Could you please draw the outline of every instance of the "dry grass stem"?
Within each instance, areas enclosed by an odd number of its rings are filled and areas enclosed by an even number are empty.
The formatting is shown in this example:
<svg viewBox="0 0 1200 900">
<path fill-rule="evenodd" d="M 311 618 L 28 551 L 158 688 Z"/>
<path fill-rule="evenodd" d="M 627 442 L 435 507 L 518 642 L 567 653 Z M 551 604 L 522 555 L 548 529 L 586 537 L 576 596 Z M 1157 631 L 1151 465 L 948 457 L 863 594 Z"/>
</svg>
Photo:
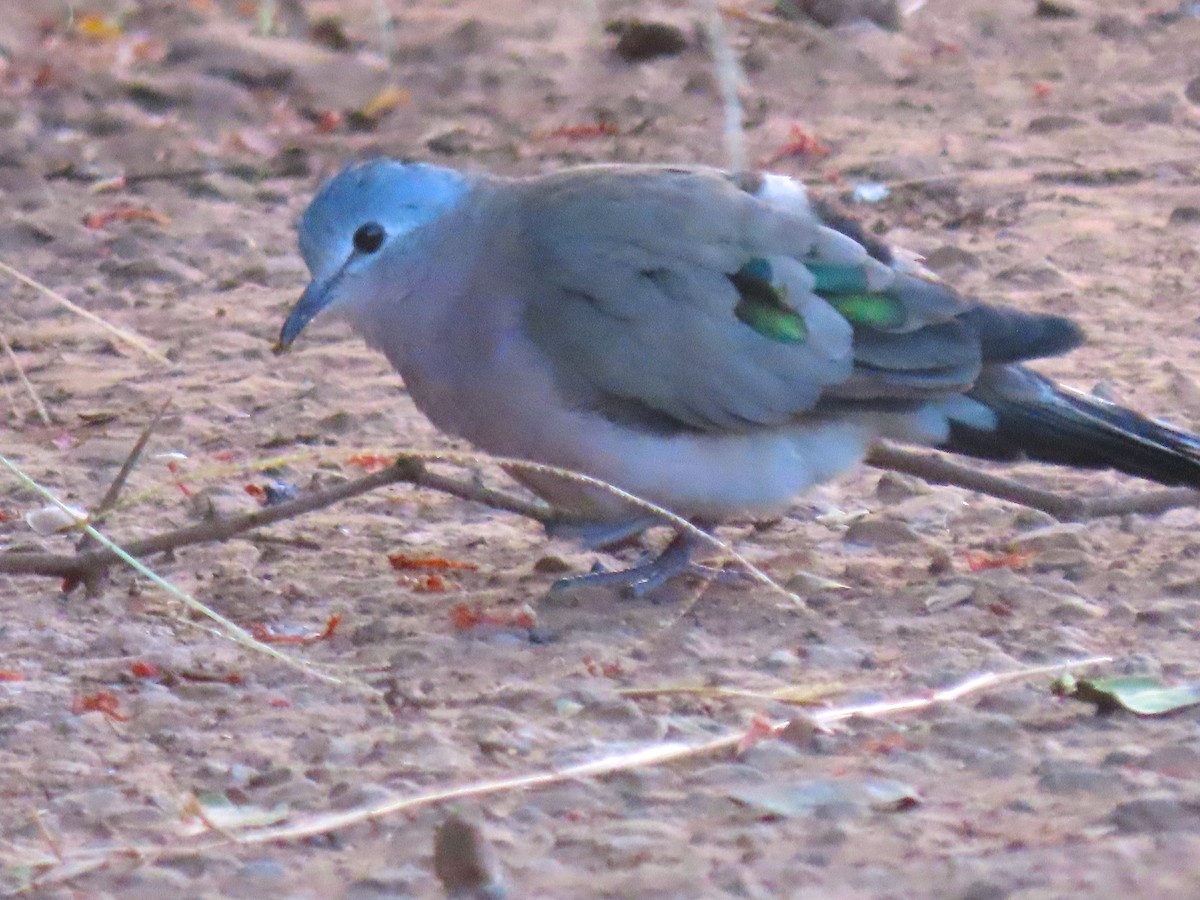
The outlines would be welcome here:
<svg viewBox="0 0 1200 900">
<path fill-rule="evenodd" d="M 94 313 L 79 306 L 61 294 L 21 272 L 5 262 L 0 261 L 0 270 L 20 282 L 35 289 L 62 307 L 98 326 L 122 342 L 131 346 L 157 362 L 170 366 L 172 364 L 168 358 L 139 336 L 130 331 L 111 324 Z"/>
<path fill-rule="evenodd" d="M 435 790 L 409 797 L 388 797 L 345 811 L 318 814 L 284 824 L 243 829 L 223 829 L 221 840 L 184 841 L 174 846 L 115 846 L 83 850 L 55 861 L 42 854 L 23 863 L 43 870 L 32 881 L 33 889 L 44 889 L 119 858 L 130 858 L 142 864 L 212 852 L 231 843 L 240 846 L 304 840 L 430 806 L 455 801 L 546 787 L 574 780 L 604 777 L 619 772 L 686 761 L 734 751 L 747 740 L 747 733 L 740 729 L 700 743 L 668 742 L 658 743 L 557 769 Z M 882 717 L 961 700 L 966 697 L 1008 683 L 1100 665 L 1111 661 L 1109 657 L 1097 656 L 1010 671 L 979 674 L 944 689 L 912 697 L 805 712 L 806 720 L 821 728 L 855 717 Z M 772 722 L 760 734 L 760 738 L 778 737 L 791 723 L 791 719 Z"/>
<path fill-rule="evenodd" d="M 29 396 L 39 417 L 43 424 L 48 426 L 53 424 L 48 412 L 35 388 L 28 378 L 9 342 L 4 334 L 0 331 L 0 346 L 11 363 L 19 380 Z"/>
<path fill-rule="evenodd" d="M 313 666 L 255 638 L 240 626 L 199 601 L 154 572 L 87 522 L 79 522 L 80 530 L 104 547 L 103 551 L 89 551 L 93 553 L 106 552 L 123 562 L 185 604 L 189 609 L 217 623 L 223 636 L 255 652 L 269 656 L 316 679 L 335 684 L 344 684 L 342 680 L 318 670 Z M 6 456 L 0 453 L 0 464 L 7 468 L 24 486 L 33 490 L 66 513 L 73 515 L 73 511 L 49 490 L 30 477 Z"/>
</svg>

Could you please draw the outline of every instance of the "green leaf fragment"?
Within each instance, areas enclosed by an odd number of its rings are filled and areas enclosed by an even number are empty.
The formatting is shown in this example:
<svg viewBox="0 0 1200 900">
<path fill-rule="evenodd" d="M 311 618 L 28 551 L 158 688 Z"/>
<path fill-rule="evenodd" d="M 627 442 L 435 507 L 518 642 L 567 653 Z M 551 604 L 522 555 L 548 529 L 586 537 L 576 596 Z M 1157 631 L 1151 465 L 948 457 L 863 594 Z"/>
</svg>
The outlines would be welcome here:
<svg viewBox="0 0 1200 900">
<path fill-rule="evenodd" d="M 1099 712 L 1110 712 L 1122 708 L 1139 716 L 1161 716 L 1200 704 L 1200 682 L 1170 686 L 1153 677 L 1131 676 L 1080 680 L 1067 675 L 1055 682 L 1051 689 L 1059 695 L 1094 704 Z"/>
<path fill-rule="evenodd" d="M 849 294 L 832 294 L 825 298 L 843 317 L 853 324 L 864 325 L 883 330 L 895 329 L 904 325 L 907 316 L 903 303 L 894 297 L 880 293 L 851 293 Z"/>
<path fill-rule="evenodd" d="M 728 276 L 740 297 L 734 311 L 737 318 L 768 339 L 783 343 L 803 343 L 807 338 L 807 326 L 802 316 L 786 305 L 786 292 L 772 282 L 773 273 L 769 261 L 755 257 L 735 273 Z"/>
</svg>

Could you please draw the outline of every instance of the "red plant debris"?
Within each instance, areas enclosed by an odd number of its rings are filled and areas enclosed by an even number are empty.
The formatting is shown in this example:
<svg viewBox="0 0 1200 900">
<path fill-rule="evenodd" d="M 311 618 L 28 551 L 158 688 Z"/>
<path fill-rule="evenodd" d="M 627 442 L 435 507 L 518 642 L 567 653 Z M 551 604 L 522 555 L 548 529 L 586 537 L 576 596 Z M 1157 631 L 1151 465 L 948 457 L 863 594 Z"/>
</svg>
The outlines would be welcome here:
<svg viewBox="0 0 1200 900">
<path fill-rule="evenodd" d="M 131 672 L 135 677 L 142 678 L 159 678 L 162 674 L 162 668 L 155 663 L 139 660 L 132 663 L 130 668 Z"/>
<path fill-rule="evenodd" d="M 818 138 L 798 125 L 794 124 L 790 127 L 788 140 L 761 164 L 765 167 L 771 166 L 785 159 L 797 157 L 814 158 L 823 158 L 831 155 L 831 150 Z"/>
<path fill-rule="evenodd" d="M 590 676 L 597 677 L 615 678 L 625 673 L 621 662 L 599 662 L 589 655 L 582 658 L 583 665 Z"/>
<path fill-rule="evenodd" d="M 296 634 L 281 634 L 274 631 L 270 626 L 260 623 L 250 625 L 247 629 L 254 638 L 262 643 L 273 644 L 282 644 L 305 645 L 325 640 L 333 636 L 342 618 L 341 614 L 334 614 L 328 620 L 325 627 L 321 632 L 304 635 Z"/>
<path fill-rule="evenodd" d="M 82 224 L 89 229 L 98 229 L 106 227 L 114 222 L 147 221 L 164 226 L 169 225 L 171 221 L 169 217 L 144 206 L 139 207 L 126 204 L 122 204 L 105 211 L 91 213 L 83 217 Z"/>
<path fill-rule="evenodd" d="M 165 667 L 155 663 L 143 660 L 136 660 L 130 664 L 130 673 L 136 678 L 153 680 L 160 684 L 170 687 L 181 681 L 200 683 L 222 683 L 236 686 L 244 683 L 244 677 L 238 673 L 217 674 L 191 670 L 178 670 Z"/>
<path fill-rule="evenodd" d="M 1033 552 L 1021 553 L 1011 552 L 993 555 L 983 551 L 973 550 L 968 550 L 963 554 L 968 567 L 972 573 L 1002 568 L 1022 568 L 1029 564 L 1037 555 Z"/>
<path fill-rule="evenodd" d="M 403 575 L 399 577 L 398 582 L 403 586 L 420 593 L 445 593 L 457 587 L 457 583 L 437 573 L 432 573 L 425 575 L 417 575 L 413 576 Z"/>
<path fill-rule="evenodd" d="M 611 122 L 597 122 L 591 123 L 562 126 L 547 130 L 534 132 L 531 136 L 533 140 L 544 140 L 558 138 L 563 138 L 572 140 L 587 139 L 619 135 L 620 131 L 617 125 Z"/>
<path fill-rule="evenodd" d="M 1008 618 L 1012 616 L 1014 612 L 1013 606 L 1003 601 L 996 601 L 991 603 L 987 607 L 988 611 L 994 615 L 1001 618 Z"/>
<path fill-rule="evenodd" d="M 180 679 L 198 683 L 224 683 L 236 686 L 244 683 L 244 677 L 238 673 L 228 673 L 223 675 L 187 670 L 181 670 L 170 674 L 177 675 Z"/>
<path fill-rule="evenodd" d="M 1032 93 L 1036 100 L 1044 100 L 1050 97 L 1053 92 L 1052 86 L 1045 82 L 1040 81 L 1032 83 Z"/>
<path fill-rule="evenodd" d="M 334 110 L 328 110 L 318 114 L 315 121 L 316 131 L 321 134 L 326 134 L 331 133 L 339 129 L 343 123 L 345 117 L 340 111 Z"/>
<path fill-rule="evenodd" d="M 909 743 L 906 736 L 898 731 L 878 738 L 870 738 L 864 741 L 862 748 L 865 752 L 882 755 L 889 755 L 895 752 L 908 749 Z"/>
<path fill-rule="evenodd" d="M 360 468 L 370 474 L 387 468 L 392 465 L 395 461 L 394 457 L 371 454 L 357 454 L 347 459 L 347 464 Z"/>
<path fill-rule="evenodd" d="M 428 569 L 443 570 L 452 569 L 476 571 L 479 567 L 475 564 L 433 556 L 414 556 L 402 553 L 389 554 L 387 558 L 393 569 L 400 570 L 415 570 Z"/>
<path fill-rule="evenodd" d="M 167 464 L 168 471 L 174 476 L 174 481 L 175 485 L 185 497 L 190 498 L 194 495 L 194 491 L 186 486 L 179 477 L 180 468 L 175 461 L 168 461 Z"/>
<path fill-rule="evenodd" d="M 0 682 L 17 682 L 25 680 L 23 674 L 14 670 L 0 670 Z"/>
<path fill-rule="evenodd" d="M 743 755 L 763 740 L 775 737 L 776 733 L 769 719 L 760 713 L 753 717 L 747 730 L 738 741 L 735 750 L 737 756 Z"/>
<path fill-rule="evenodd" d="M 101 691 L 96 693 L 79 696 L 72 702 L 71 712 L 78 715 L 93 711 L 99 711 L 111 720 L 123 722 L 129 721 L 129 717 L 118 712 L 119 700 L 115 694 L 107 691 Z"/>
<path fill-rule="evenodd" d="M 455 630 L 462 631 L 470 630 L 482 626 L 509 628 L 532 629 L 536 623 L 536 613 L 527 604 L 517 608 L 498 611 L 485 610 L 465 604 L 457 604 L 450 610 L 451 622 Z"/>
</svg>

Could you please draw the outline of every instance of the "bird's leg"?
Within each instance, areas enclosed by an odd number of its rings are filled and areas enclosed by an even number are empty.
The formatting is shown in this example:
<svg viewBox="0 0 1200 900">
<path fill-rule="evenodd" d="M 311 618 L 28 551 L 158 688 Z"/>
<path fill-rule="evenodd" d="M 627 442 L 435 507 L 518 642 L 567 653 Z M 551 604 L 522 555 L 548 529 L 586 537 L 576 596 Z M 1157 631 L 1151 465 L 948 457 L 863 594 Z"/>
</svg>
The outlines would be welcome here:
<svg viewBox="0 0 1200 900">
<path fill-rule="evenodd" d="M 647 516 L 616 523 L 606 523 L 568 524 L 551 523 L 546 525 L 546 532 L 551 537 L 575 540 L 583 544 L 586 549 L 591 550 L 614 549 L 638 537 L 647 529 L 662 522 L 657 517 Z"/>
<path fill-rule="evenodd" d="M 695 576 L 707 581 L 724 578 L 728 573 L 724 570 L 698 564 L 692 558 L 697 548 L 711 542 L 690 532 L 678 532 L 664 550 L 656 556 L 627 569 L 616 571 L 605 571 L 598 565 L 591 573 L 559 579 L 550 590 L 556 592 L 577 587 L 615 587 L 623 597 L 642 598 L 678 576 Z"/>
</svg>

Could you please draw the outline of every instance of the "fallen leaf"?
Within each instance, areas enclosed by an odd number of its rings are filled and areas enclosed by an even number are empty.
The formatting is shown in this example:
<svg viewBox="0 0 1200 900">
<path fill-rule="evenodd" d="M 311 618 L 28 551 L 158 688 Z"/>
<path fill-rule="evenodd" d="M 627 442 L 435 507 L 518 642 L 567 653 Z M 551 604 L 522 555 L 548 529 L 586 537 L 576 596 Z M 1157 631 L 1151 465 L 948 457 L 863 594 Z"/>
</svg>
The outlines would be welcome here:
<svg viewBox="0 0 1200 900">
<path fill-rule="evenodd" d="M 781 784 L 775 781 L 743 787 L 730 792 L 730 798 L 770 817 L 787 818 L 815 814 L 827 809 L 844 809 L 850 811 L 896 812 L 909 809 L 921 803 L 919 795 L 912 787 L 897 781 L 885 779 L 850 779 L 820 778 Z"/>
<path fill-rule="evenodd" d="M 75 19 L 74 30 L 76 34 L 89 40 L 98 42 L 114 40 L 122 35 L 122 28 L 114 22 L 95 14 L 86 14 Z"/>
<path fill-rule="evenodd" d="M 1153 677 L 1143 676 L 1123 676 L 1094 679 L 1078 679 L 1066 674 L 1055 682 L 1051 689 L 1057 695 L 1094 704 L 1101 714 L 1121 709 L 1146 717 L 1161 716 L 1200 704 L 1200 684 L 1196 682 L 1178 685 L 1168 685 Z"/>
<path fill-rule="evenodd" d="M 25 520 L 31 529 L 39 535 L 44 536 L 72 529 L 87 523 L 89 517 L 87 511 L 74 507 L 61 507 L 57 505 L 48 505 L 38 509 L 25 513 Z"/>
<path fill-rule="evenodd" d="M 368 101 L 363 107 L 356 111 L 355 115 L 372 123 L 376 122 L 388 113 L 400 106 L 412 103 L 412 94 L 405 89 L 393 85 L 384 88 Z"/>
</svg>

